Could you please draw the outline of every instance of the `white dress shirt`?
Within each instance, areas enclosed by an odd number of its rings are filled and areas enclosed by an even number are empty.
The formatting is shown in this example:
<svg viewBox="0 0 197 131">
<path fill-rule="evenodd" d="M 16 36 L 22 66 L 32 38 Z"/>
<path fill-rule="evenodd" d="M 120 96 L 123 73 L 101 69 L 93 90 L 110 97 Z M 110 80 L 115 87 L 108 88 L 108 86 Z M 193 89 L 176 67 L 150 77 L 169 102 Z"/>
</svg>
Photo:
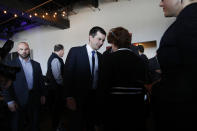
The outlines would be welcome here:
<svg viewBox="0 0 197 131">
<path fill-rule="evenodd" d="M 94 90 L 97 86 L 98 76 L 98 59 L 97 52 L 98 51 L 94 50 L 95 52 L 94 57 L 95 55 L 95 64 L 94 73 L 93 86 L 92 84 Z M 89 44 L 86 45 L 86 46 L 89 59 L 90 67 L 91 75 L 92 73 L 92 53 L 93 49 L 91 48 Z"/>
</svg>

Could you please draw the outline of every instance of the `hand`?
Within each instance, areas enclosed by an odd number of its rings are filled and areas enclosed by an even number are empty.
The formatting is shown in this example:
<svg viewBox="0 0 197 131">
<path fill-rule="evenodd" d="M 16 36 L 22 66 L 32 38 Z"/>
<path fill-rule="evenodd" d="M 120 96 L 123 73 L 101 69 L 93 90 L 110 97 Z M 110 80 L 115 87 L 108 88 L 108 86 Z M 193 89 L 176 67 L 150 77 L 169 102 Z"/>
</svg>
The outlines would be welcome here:
<svg viewBox="0 0 197 131">
<path fill-rule="evenodd" d="M 70 97 L 66 99 L 67 103 L 68 110 L 69 109 L 75 111 L 76 109 L 76 102 L 74 98 Z"/>
<path fill-rule="evenodd" d="M 18 106 L 14 100 L 13 102 L 9 103 L 8 106 L 9 110 L 12 112 L 16 112 L 16 111 L 18 107 Z"/>
<path fill-rule="evenodd" d="M 41 96 L 41 104 L 44 105 L 46 101 L 46 97 L 45 96 Z"/>
</svg>

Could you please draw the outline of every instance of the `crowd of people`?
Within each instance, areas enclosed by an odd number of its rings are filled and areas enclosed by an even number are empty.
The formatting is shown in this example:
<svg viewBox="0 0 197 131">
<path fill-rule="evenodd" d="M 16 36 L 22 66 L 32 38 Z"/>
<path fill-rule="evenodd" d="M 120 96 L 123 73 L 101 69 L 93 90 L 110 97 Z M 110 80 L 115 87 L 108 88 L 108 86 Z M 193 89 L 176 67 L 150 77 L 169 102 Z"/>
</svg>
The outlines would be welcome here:
<svg viewBox="0 0 197 131">
<path fill-rule="evenodd" d="M 158 131 L 162 131 L 171 129 L 175 130 L 182 129 L 193 129 L 194 109 L 194 96 L 193 89 L 195 86 L 195 79 L 197 62 L 196 58 L 197 40 L 197 0 L 161 0 L 160 4 L 166 17 L 177 17 L 175 21 L 166 31 L 162 37 L 159 47 L 155 56 L 149 60 L 144 53 L 144 47 L 140 45 L 134 48 L 131 44 L 132 36 L 128 30 L 122 27 L 112 28 L 107 34 L 103 28 L 96 26 L 89 31 L 89 42 L 82 46 L 72 47 L 69 51 L 65 62 L 63 61 L 64 51 L 64 46 L 61 44 L 54 45 L 54 50 L 48 60 L 47 65 L 47 72 L 44 80 L 40 64 L 30 58 L 30 50 L 28 42 L 19 42 L 17 50 L 18 54 L 17 58 L 7 63 L 10 66 L 17 66 L 22 69 L 16 73 L 16 78 L 9 88 L 3 89 L 2 94 L 10 112 L 10 125 L 11 131 L 23 131 L 28 130 L 35 131 L 39 131 L 40 113 L 40 105 L 49 101 L 49 106 L 52 122 L 52 130 L 57 131 L 60 120 L 61 114 L 65 107 L 65 103 L 69 114 L 68 123 L 68 131 L 146 131 L 146 124 L 147 110 L 153 111 L 154 126 L 154 130 Z M 106 38 L 111 47 L 102 54 L 98 52 L 104 43 Z M 146 97 L 148 97 L 148 107 L 147 106 Z M 23 127 L 27 125 L 28 129 Z"/>
</svg>

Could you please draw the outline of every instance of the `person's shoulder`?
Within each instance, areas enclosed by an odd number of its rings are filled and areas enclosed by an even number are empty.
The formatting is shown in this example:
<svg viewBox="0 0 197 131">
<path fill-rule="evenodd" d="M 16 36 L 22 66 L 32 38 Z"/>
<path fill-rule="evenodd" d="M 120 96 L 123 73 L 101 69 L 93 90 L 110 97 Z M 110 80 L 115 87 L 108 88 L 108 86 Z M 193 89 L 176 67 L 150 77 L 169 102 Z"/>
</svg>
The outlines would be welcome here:
<svg viewBox="0 0 197 131">
<path fill-rule="evenodd" d="M 70 51 L 74 51 L 84 49 L 82 48 L 86 48 L 86 46 L 84 44 L 83 46 L 79 46 L 71 47 Z"/>
<path fill-rule="evenodd" d="M 7 61 L 6 64 L 12 66 L 17 66 L 20 61 L 18 57 L 17 58 Z"/>
<path fill-rule="evenodd" d="M 144 54 L 141 55 L 141 56 L 148 60 L 148 57 Z"/>
<path fill-rule="evenodd" d="M 40 63 L 36 61 L 31 59 L 31 62 L 37 65 L 40 65 Z"/>
<path fill-rule="evenodd" d="M 97 50 L 97 54 L 101 56 L 104 55 L 98 51 Z"/>
</svg>

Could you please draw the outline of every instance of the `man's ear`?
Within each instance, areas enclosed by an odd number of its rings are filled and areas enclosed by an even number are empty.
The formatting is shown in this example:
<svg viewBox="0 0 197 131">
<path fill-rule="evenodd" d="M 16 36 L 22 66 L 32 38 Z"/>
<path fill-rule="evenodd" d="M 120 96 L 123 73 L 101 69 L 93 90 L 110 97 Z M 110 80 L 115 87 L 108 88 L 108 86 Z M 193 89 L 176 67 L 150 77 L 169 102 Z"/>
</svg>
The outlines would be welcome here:
<svg viewBox="0 0 197 131">
<path fill-rule="evenodd" d="M 89 42 L 92 38 L 93 40 L 93 36 L 89 35 Z"/>
</svg>

